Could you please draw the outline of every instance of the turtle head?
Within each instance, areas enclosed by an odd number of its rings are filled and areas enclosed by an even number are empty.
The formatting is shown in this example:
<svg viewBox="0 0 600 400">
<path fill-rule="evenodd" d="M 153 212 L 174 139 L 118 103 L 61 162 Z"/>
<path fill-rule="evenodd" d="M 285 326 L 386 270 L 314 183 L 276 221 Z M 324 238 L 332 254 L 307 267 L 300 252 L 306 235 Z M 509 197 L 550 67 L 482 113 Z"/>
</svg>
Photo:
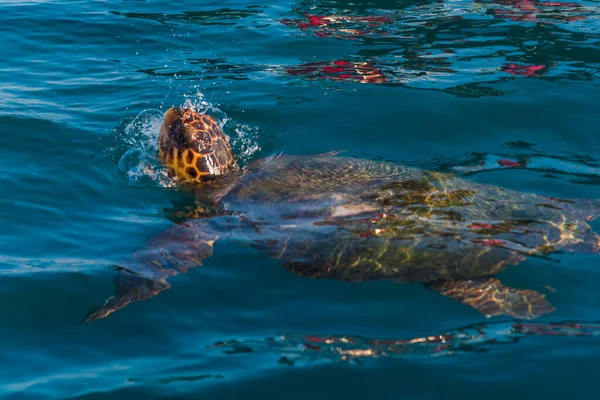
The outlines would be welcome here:
<svg viewBox="0 0 600 400">
<path fill-rule="evenodd" d="M 234 169 L 235 161 L 229 143 L 229 137 L 223 133 L 217 121 L 209 115 L 199 114 L 190 108 L 169 108 L 165 114 L 158 138 L 159 156 L 164 165 L 176 176 L 186 181 L 199 183 L 218 176 L 226 174 Z"/>
</svg>

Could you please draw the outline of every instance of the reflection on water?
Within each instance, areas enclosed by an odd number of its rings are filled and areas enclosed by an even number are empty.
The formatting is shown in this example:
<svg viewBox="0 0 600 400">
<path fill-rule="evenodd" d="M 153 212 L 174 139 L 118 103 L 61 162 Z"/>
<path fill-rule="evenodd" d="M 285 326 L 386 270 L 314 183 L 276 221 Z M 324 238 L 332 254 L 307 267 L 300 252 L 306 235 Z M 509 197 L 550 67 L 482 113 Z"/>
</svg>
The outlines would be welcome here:
<svg viewBox="0 0 600 400">
<path fill-rule="evenodd" d="M 288 26 L 306 30 L 320 37 L 329 37 L 345 39 L 356 39 L 367 36 L 386 36 L 390 34 L 385 25 L 392 24 L 394 19 L 387 16 L 371 16 L 333 15 L 316 15 L 305 13 L 303 19 L 281 19 L 280 22 Z"/>
<path fill-rule="evenodd" d="M 550 1 L 516 0 L 497 0 L 495 1 L 481 1 L 482 4 L 486 4 L 488 12 L 495 17 L 517 21 L 527 21 L 541 23 L 551 23 L 559 21 L 566 22 L 582 21 L 586 19 L 588 15 L 592 15 L 592 11 L 581 4 L 572 2 Z"/>
<path fill-rule="evenodd" d="M 359 363 L 363 360 L 404 356 L 439 356 L 473 352 L 492 352 L 494 345 L 515 344 L 524 339 L 530 339 L 535 336 L 572 337 L 600 336 L 600 323 L 568 322 L 537 324 L 531 323 L 505 322 L 474 324 L 429 336 L 402 339 L 388 338 L 371 338 L 349 335 L 338 335 L 324 336 L 289 334 L 259 339 L 218 341 L 208 347 L 221 349 L 223 354 L 232 355 L 251 353 L 269 353 L 277 355 L 281 364 L 294 365 L 298 362 L 321 361 Z"/>
<path fill-rule="evenodd" d="M 439 157 L 434 159 L 413 161 L 409 160 L 396 161 L 403 164 L 417 167 L 423 169 L 455 173 L 466 176 L 496 171 L 509 170 L 522 170 L 538 172 L 540 177 L 555 177 L 575 184 L 592 185 L 600 184 L 600 160 L 588 154 L 582 153 L 566 153 L 559 152 L 549 153 L 535 144 L 521 141 L 510 141 L 503 144 L 504 150 L 492 153 L 468 152 L 460 156 L 446 157 Z"/>
<path fill-rule="evenodd" d="M 329 62 L 316 62 L 308 63 L 293 67 L 287 68 L 287 73 L 291 75 L 302 76 L 310 78 L 322 78 L 334 80 L 354 80 L 365 83 L 384 83 L 386 79 L 382 72 L 375 66 L 367 62 L 359 63 L 338 60 Z"/>
<path fill-rule="evenodd" d="M 509 155 L 478 153 L 470 153 L 471 159 L 468 163 L 461 165 L 457 165 L 450 167 L 455 171 L 464 174 L 471 174 L 489 171 L 505 169 L 524 169 L 543 173 L 545 177 L 562 176 L 567 176 L 568 180 L 574 183 L 591 184 L 600 184 L 600 165 L 596 159 L 579 155 L 546 155 L 540 152 L 532 151 L 527 152 L 513 153 Z"/>
<path fill-rule="evenodd" d="M 266 28 L 276 23 L 285 28 L 278 31 L 281 40 L 293 39 L 299 44 L 306 40 L 312 43 L 337 40 L 350 43 L 353 49 L 342 54 L 307 59 L 299 52 L 280 62 L 270 63 L 237 56 L 230 57 L 220 52 L 218 57 L 206 58 L 197 50 L 183 52 L 165 64 L 133 67 L 137 72 L 186 80 L 230 80 L 269 79 L 288 80 L 292 77 L 309 79 L 312 86 L 320 81 L 314 78 L 336 81 L 341 86 L 345 81 L 389 85 L 402 85 L 415 88 L 440 90 L 460 96 L 477 97 L 502 95 L 500 91 L 484 85 L 524 78 L 594 80 L 600 68 L 600 51 L 593 44 L 600 36 L 596 24 L 600 15 L 598 5 L 587 1 L 571 2 L 558 2 L 527 0 L 454 0 L 430 2 L 383 2 L 355 4 L 343 1 L 302 1 L 282 13 L 267 6 L 172 13 L 112 13 L 122 17 L 151 20 L 164 24 L 190 24 L 198 26 L 222 26 L 226 28 Z M 257 36 L 255 40 L 264 40 L 264 36 Z"/>
<path fill-rule="evenodd" d="M 598 38 L 598 32 L 592 22 L 598 18 L 598 6 L 583 3 L 505 0 L 494 1 L 460 1 L 432 2 L 395 10 L 372 8 L 360 12 L 347 7 L 346 2 L 301 3 L 297 10 L 300 18 L 284 18 L 279 21 L 305 35 L 355 41 L 360 45 L 359 51 L 343 60 L 326 60 L 302 64 L 286 69 L 289 74 L 313 78 L 357 80 L 366 83 L 402 84 L 414 87 L 445 90 L 454 94 L 475 97 L 490 95 L 495 92 L 474 89 L 471 85 L 525 77 L 537 77 L 579 79 L 591 79 L 598 71 L 599 49 L 589 47 L 589 43 Z M 367 68 L 370 72 L 367 79 L 344 70 L 330 71 L 340 63 Z"/>
</svg>

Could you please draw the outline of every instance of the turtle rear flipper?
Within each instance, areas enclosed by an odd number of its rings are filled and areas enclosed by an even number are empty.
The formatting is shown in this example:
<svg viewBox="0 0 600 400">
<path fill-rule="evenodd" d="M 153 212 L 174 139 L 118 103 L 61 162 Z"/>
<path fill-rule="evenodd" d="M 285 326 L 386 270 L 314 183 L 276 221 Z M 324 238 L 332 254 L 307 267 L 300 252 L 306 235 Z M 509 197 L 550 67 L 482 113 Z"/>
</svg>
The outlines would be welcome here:
<svg viewBox="0 0 600 400">
<path fill-rule="evenodd" d="M 488 317 L 494 316 L 505 315 L 523 319 L 533 319 L 556 310 L 547 300 L 545 295 L 532 290 L 522 290 L 504 286 L 499 280 L 492 278 L 474 280 L 440 281 L 427 284 L 428 288 L 443 295 L 460 301 L 473 307 Z"/>
</svg>

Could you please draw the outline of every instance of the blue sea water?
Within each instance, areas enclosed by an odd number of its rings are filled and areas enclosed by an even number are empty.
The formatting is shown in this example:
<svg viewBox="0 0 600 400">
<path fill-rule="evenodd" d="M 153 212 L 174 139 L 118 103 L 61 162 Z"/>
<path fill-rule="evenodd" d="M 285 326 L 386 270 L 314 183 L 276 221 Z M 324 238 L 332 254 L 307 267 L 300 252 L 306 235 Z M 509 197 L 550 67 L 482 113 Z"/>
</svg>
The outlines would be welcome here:
<svg viewBox="0 0 600 400">
<path fill-rule="evenodd" d="M 412 284 L 400 285 L 387 281 L 354 283 L 297 277 L 251 249 L 221 243 L 204 266 L 171 279 L 172 288 L 149 300 L 135 303 L 98 322 L 83 323 L 86 315 L 113 293 L 114 264 L 171 225 L 167 213 L 183 201 L 181 192 L 155 160 L 156 138 L 161 116 L 170 106 L 188 104 L 219 117 L 243 163 L 274 154 L 307 154 L 346 150 L 348 155 L 464 175 L 475 181 L 562 198 L 600 199 L 600 5 L 597 1 L 481 0 L 405 0 L 143 1 L 4 0 L 0 2 L 0 224 L 0 393 L 4 398 L 61 399 L 237 398 L 300 399 L 476 399 L 593 397 L 599 387 L 597 365 L 600 354 L 600 258 L 595 254 L 559 254 L 551 259 L 530 259 L 500 274 L 503 283 L 544 292 L 557 310 L 527 325 L 509 318 L 486 318 L 473 309 Z"/>
</svg>

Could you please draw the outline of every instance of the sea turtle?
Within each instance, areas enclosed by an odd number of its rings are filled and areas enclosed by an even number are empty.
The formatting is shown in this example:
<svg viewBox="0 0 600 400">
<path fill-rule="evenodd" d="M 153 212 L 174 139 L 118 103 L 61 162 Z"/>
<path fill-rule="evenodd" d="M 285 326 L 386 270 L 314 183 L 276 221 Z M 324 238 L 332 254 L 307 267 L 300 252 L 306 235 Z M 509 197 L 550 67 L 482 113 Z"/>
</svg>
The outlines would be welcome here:
<svg viewBox="0 0 600 400">
<path fill-rule="evenodd" d="M 600 238 L 587 223 L 597 217 L 600 203 L 595 200 L 564 200 L 471 182 L 451 174 L 408 168 L 392 163 L 345 157 L 333 154 L 303 156 L 279 155 L 258 160 L 244 168 L 239 167 L 229 146 L 229 140 L 213 117 L 185 108 L 171 108 L 165 113 L 158 140 L 160 158 L 173 175 L 193 191 L 197 206 L 195 212 L 152 239 L 130 257 L 119 264 L 115 295 L 89 317 L 88 321 L 102 318 L 136 300 L 145 300 L 168 288 L 167 278 L 202 264 L 202 260 L 212 256 L 214 242 L 221 237 L 243 238 L 255 248 L 281 261 L 285 267 L 297 275 L 355 281 L 389 278 L 399 282 L 420 282 L 430 289 L 469 305 L 488 316 L 505 315 L 527 319 L 536 317 L 554 310 L 544 295 L 535 291 L 505 287 L 493 275 L 529 257 L 546 257 L 555 252 L 598 252 Z"/>
</svg>

